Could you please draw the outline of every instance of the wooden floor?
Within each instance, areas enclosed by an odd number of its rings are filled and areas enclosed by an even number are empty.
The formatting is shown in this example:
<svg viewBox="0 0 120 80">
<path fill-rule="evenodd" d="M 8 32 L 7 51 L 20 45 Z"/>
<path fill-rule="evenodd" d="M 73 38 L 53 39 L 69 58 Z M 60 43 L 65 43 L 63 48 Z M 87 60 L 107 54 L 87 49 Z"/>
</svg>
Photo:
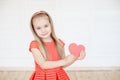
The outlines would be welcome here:
<svg viewBox="0 0 120 80">
<path fill-rule="evenodd" d="M 104 71 L 106 70 L 103 71 L 99 70 L 101 71 L 97 71 L 93 70 L 95 71 L 67 71 L 68 74 L 70 78 L 70 80 L 120 80 L 120 71 L 119 70 L 117 71 Z M 0 80 L 29 80 L 30 75 L 31 77 L 32 72 L 33 71 L 0 71 Z"/>
</svg>

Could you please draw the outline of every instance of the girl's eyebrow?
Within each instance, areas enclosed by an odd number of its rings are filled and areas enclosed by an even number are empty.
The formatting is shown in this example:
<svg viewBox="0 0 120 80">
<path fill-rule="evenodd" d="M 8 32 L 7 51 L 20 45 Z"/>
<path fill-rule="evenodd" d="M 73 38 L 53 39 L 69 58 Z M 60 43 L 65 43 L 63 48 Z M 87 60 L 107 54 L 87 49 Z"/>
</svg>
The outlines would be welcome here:
<svg viewBox="0 0 120 80">
<path fill-rule="evenodd" d="M 33 28 L 42 28 L 40 26 L 36 26 Z"/>
</svg>

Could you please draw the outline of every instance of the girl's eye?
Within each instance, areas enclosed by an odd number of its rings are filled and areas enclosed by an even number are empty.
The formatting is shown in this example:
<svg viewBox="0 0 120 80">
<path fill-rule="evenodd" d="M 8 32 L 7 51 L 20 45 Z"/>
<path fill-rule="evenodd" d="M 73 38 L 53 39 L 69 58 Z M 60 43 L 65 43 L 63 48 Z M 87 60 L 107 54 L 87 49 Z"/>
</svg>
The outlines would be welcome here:
<svg viewBox="0 0 120 80">
<path fill-rule="evenodd" d="M 42 28 L 38 27 L 37 27 L 38 30 Z"/>
<path fill-rule="evenodd" d="M 48 25 L 45 25 L 45 27 L 48 27 Z"/>
</svg>

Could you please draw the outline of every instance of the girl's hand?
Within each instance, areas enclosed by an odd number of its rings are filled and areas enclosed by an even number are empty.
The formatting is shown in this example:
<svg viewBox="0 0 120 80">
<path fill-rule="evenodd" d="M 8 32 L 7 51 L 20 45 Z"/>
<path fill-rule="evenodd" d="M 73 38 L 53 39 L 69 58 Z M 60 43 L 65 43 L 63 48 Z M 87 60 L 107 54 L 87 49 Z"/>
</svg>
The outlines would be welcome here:
<svg viewBox="0 0 120 80">
<path fill-rule="evenodd" d="M 83 60 L 85 58 L 86 54 L 86 52 L 85 51 L 81 51 L 80 55 L 81 56 L 77 58 L 80 60 Z"/>
<path fill-rule="evenodd" d="M 81 56 L 82 55 L 80 55 L 82 51 L 85 51 L 85 47 L 82 45 L 78 45 L 74 43 L 71 43 L 69 46 L 69 50 L 71 54 L 75 56 L 77 58 Z"/>
</svg>

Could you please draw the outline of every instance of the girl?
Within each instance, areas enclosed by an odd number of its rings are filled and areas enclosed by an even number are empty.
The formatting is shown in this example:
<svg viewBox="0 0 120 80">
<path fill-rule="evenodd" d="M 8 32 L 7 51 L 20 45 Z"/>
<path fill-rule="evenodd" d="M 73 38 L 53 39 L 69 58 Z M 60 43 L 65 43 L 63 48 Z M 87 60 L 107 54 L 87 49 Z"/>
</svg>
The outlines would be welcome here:
<svg viewBox="0 0 120 80">
<path fill-rule="evenodd" d="M 74 49 L 72 52 L 71 50 L 71 55 L 69 55 L 65 57 L 64 48 L 64 42 L 56 37 L 53 26 L 53 24 L 52 20 L 50 16 L 47 12 L 43 11 L 39 11 L 39 12 L 34 13 L 31 19 L 31 30 L 35 39 L 36 40 L 31 41 L 29 49 L 33 56 L 35 63 L 35 70 L 33 74 L 30 79 L 31 80 L 70 80 L 68 76 L 64 70 L 62 69 L 70 65 L 77 60 L 80 55 L 80 54 L 84 54 L 84 48 L 85 47 L 81 46 L 79 53 L 74 53 Z M 82 58 L 84 57 L 79 57 Z"/>
</svg>

